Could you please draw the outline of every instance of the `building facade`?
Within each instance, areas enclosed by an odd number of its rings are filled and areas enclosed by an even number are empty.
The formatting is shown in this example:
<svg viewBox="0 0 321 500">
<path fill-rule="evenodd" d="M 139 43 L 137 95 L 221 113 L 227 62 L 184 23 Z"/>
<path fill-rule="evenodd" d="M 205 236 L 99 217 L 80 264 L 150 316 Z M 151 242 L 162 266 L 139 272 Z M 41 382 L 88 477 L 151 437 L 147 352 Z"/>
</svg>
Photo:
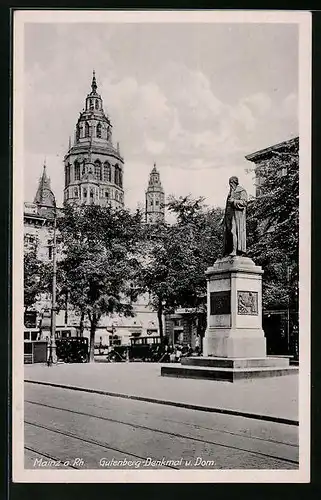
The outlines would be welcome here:
<svg viewBox="0 0 321 500">
<path fill-rule="evenodd" d="M 267 341 L 267 346 L 268 354 L 275 355 L 287 353 L 298 357 L 298 347 L 299 343 L 298 328 L 298 311 L 289 307 L 277 309 L 263 309 L 263 327 Z M 255 178 L 256 197 L 260 197 L 263 194 L 264 176 L 259 174 L 257 167 L 263 167 L 276 155 L 287 153 L 299 154 L 299 137 L 293 138 L 276 144 L 249 154 L 245 158 L 254 164 Z M 281 163 L 275 172 L 275 176 L 280 177 L 285 177 L 288 173 L 286 164 Z M 262 233 L 273 230 L 266 224 L 270 221 L 263 220 L 259 226 Z M 285 260 L 285 264 L 287 271 L 287 276 L 289 273 L 289 266 Z"/>
<path fill-rule="evenodd" d="M 145 218 L 146 222 L 152 224 L 158 222 L 165 222 L 165 194 L 160 179 L 160 175 L 156 167 L 155 162 L 152 171 L 150 172 L 148 185 L 147 189 L 145 193 Z"/>
<path fill-rule="evenodd" d="M 113 143 L 112 124 L 110 118 L 104 111 L 102 98 L 97 91 L 97 83 L 94 71 L 91 86 L 91 92 L 86 96 L 84 109 L 80 114 L 76 126 L 73 144 L 70 143 L 68 151 L 64 158 L 65 181 L 64 196 L 65 203 L 81 204 L 96 204 L 102 206 L 110 205 L 115 208 L 124 207 L 123 175 L 124 165 L 124 160 L 120 154 L 118 142 L 116 148 Z"/>
<path fill-rule="evenodd" d="M 28 202 L 24 203 L 24 252 L 35 250 L 38 259 L 44 262 L 49 262 L 52 258 L 53 224 L 55 205 L 55 199 L 50 186 L 50 178 L 47 176 L 46 165 L 44 165 L 42 174 L 39 180 L 38 188 L 33 202 Z"/>
<path fill-rule="evenodd" d="M 299 148 L 299 137 L 296 137 L 282 142 L 257 151 L 245 156 L 246 159 L 251 162 L 256 166 L 263 164 L 272 158 L 276 154 L 291 152 L 298 152 Z M 262 186 L 264 182 L 264 178 L 260 176 L 255 171 L 255 179 L 256 197 L 261 195 Z M 284 176 L 287 174 L 285 166 L 281 167 L 275 174 L 278 176 Z"/>
</svg>

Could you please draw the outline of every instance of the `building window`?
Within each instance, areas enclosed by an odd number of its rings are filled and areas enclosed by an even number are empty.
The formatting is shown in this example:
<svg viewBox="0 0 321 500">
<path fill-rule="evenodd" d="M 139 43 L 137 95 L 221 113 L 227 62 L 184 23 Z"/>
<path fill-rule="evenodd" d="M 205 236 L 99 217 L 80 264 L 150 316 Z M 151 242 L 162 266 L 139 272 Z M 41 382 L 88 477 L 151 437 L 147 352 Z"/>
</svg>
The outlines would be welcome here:
<svg viewBox="0 0 321 500">
<path fill-rule="evenodd" d="M 97 159 L 95 162 L 95 175 L 98 180 L 102 180 L 101 164 L 100 160 Z"/>
<path fill-rule="evenodd" d="M 74 188 L 74 197 L 78 198 L 78 188 Z"/>
<path fill-rule="evenodd" d="M 70 164 L 67 164 L 65 168 L 65 185 L 68 186 L 70 182 Z"/>
<path fill-rule="evenodd" d="M 107 189 L 105 192 L 105 198 L 107 198 L 108 200 L 109 196 L 109 192 Z"/>
<path fill-rule="evenodd" d="M 118 192 L 116 190 L 115 196 L 115 198 L 118 202 Z"/>
<path fill-rule="evenodd" d="M 51 260 L 52 260 L 52 243 L 53 243 L 51 239 L 49 239 L 48 242 L 48 259 Z"/>
<path fill-rule="evenodd" d="M 119 185 L 119 168 L 117 163 L 114 168 L 115 169 L 114 172 L 114 183 L 117 185 Z"/>
<path fill-rule="evenodd" d="M 87 190 L 85 187 L 83 190 L 83 196 L 86 200 L 87 196 Z"/>
<path fill-rule="evenodd" d="M 99 108 L 99 103 L 97 98 L 95 101 L 95 109 L 98 110 Z"/>
<path fill-rule="evenodd" d="M 100 123 L 98 123 L 96 130 L 96 132 L 97 138 L 101 138 L 102 134 L 102 128 Z"/>
<path fill-rule="evenodd" d="M 94 108 L 93 100 L 91 98 L 90 100 L 90 109 L 93 110 Z"/>
<path fill-rule="evenodd" d="M 89 137 L 90 135 L 90 127 L 87 121 L 85 124 L 85 137 Z"/>
<path fill-rule="evenodd" d="M 36 249 L 37 243 L 37 237 L 33 235 L 29 234 L 26 234 L 24 237 L 24 242 L 26 246 L 30 249 Z"/>
<path fill-rule="evenodd" d="M 80 127 L 78 123 L 76 126 L 76 140 L 78 141 L 80 138 Z"/>
<path fill-rule="evenodd" d="M 157 199 L 155 202 L 156 207 L 157 206 L 159 205 L 159 201 Z"/>
<path fill-rule="evenodd" d="M 111 167 L 109 162 L 107 160 L 104 164 L 103 168 L 104 172 L 104 181 L 111 182 Z"/>
<path fill-rule="evenodd" d="M 78 161 L 76 160 L 74 163 L 74 177 L 76 181 L 79 180 L 80 180 L 80 165 Z"/>
<path fill-rule="evenodd" d="M 123 175 L 121 169 L 119 169 L 119 186 L 122 187 L 123 187 Z"/>
</svg>

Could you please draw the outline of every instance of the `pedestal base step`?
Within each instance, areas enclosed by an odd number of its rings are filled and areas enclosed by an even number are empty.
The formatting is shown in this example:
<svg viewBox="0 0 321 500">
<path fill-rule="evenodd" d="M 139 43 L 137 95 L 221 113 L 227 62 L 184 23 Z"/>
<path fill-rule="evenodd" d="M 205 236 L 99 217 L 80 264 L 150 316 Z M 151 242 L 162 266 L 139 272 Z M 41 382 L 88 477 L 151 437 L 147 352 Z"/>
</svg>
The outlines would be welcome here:
<svg viewBox="0 0 321 500">
<path fill-rule="evenodd" d="M 180 365 L 172 366 L 161 366 L 161 376 L 164 376 L 180 378 L 185 378 L 204 379 L 222 381 L 234 382 L 241 380 L 289 375 L 298 373 L 298 367 L 289 366 L 287 367 L 267 367 L 245 368 L 224 368 L 208 366 L 192 366 Z"/>
<path fill-rule="evenodd" d="M 238 369 L 239 368 L 257 368 L 264 367 L 285 368 L 289 366 L 289 357 L 278 357 L 244 358 L 230 358 L 216 357 L 212 356 L 206 357 L 200 356 L 202 357 L 192 357 L 182 358 L 181 365 L 186 366 L 190 366 L 224 368 Z"/>
</svg>

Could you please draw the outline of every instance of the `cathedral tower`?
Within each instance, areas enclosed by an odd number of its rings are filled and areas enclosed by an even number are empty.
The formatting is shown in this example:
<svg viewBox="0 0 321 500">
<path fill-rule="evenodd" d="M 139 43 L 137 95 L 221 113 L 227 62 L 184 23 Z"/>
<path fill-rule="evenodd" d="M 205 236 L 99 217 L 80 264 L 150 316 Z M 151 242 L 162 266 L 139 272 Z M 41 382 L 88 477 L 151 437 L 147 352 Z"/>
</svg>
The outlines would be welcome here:
<svg viewBox="0 0 321 500">
<path fill-rule="evenodd" d="M 145 214 L 147 223 L 164 222 L 165 218 L 165 197 L 164 190 L 161 184 L 160 179 L 160 175 L 156 168 L 156 163 L 150 173 L 148 187 L 145 194 L 146 208 Z"/>
<path fill-rule="evenodd" d="M 123 172 L 124 161 L 119 152 L 119 143 L 115 149 L 112 140 L 112 125 L 108 115 L 104 113 L 102 98 L 97 92 L 97 85 L 94 71 L 90 91 L 85 100 L 85 109 L 81 112 L 76 125 L 74 143 L 69 145 L 69 149 L 64 159 L 65 175 L 64 202 L 68 203 L 83 204 L 94 204 L 105 206 L 109 204 L 113 207 L 124 207 Z"/>
</svg>

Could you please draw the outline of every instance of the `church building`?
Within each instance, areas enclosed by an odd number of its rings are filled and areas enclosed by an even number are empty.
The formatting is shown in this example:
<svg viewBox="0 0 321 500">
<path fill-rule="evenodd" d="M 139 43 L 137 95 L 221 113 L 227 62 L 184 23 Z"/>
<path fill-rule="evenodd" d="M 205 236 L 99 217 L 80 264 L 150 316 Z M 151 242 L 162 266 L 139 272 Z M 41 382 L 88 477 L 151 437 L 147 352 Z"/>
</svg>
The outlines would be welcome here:
<svg viewBox="0 0 321 500">
<path fill-rule="evenodd" d="M 85 108 L 80 114 L 77 122 L 73 144 L 69 141 L 68 151 L 64 158 L 64 203 L 77 205 L 90 204 L 120 208 L 124 207 L 124 189 L 123 185 L 124 167 L 124 160 L 119 151 L 119 142 L 116 147 L 113 145 L 111 120 L 104 110 L 102 98 L 98 93 L 95 72 L 93 72 L 91 90 L 85 100 Z M 49 263 L 52 259 L 53 222 L 55 205 L 55 198 L 52 192 L 45 164 L 33 203 L 28 202 L 24 204 L 24 252 L 36 249 L 38 258 Z M 116 315 L 102 317 L 96 333 L 96 344 L 128 344 L 133 337 L 136 342 L 159 343 L 157 313 L 150 308 L 148 296 L 140 296 L 133 306 L 135 316 L 127 318 Z M 164 219 L 164 190 L 161 184 L 159 173 L 154 165 L 149 177 L 148 187 L 145 194 L 146 210 L 145 222 L 152 223 Z M 79 326 L 79 318 L 71 307 L 57 314 L 56 324 L 59 329 Z M 51 304 L 51 294 L 43 296 L 34 307 L 38 318 L 34 325 L 39 324 L 44 309 L 50 310 Z M 89 336 L 89 324 L 86 320 L 84 336 Z M 61 258 L 61 249 L 57 246 L 57 259 Z"/>
<path fill-rule="evenodd" d="M 65 203 L 86 204 L 96 204 L 103 206 L 110 205 L 115 208 L 124 206 L 123 173 L 124 162 L 119 150 L 119 142 L 116 148 L 113 143 L 111 120 L 104 111 L 102 97 L 98 94 L 95 73 L 94 71 L 90 91 L 85 100 L 85 108 L 80 114 L 77 122 L 73 145 L 69 144 L 69 149 L 64 159 L 65 178 L 64 199 Z"/>
</svg>

